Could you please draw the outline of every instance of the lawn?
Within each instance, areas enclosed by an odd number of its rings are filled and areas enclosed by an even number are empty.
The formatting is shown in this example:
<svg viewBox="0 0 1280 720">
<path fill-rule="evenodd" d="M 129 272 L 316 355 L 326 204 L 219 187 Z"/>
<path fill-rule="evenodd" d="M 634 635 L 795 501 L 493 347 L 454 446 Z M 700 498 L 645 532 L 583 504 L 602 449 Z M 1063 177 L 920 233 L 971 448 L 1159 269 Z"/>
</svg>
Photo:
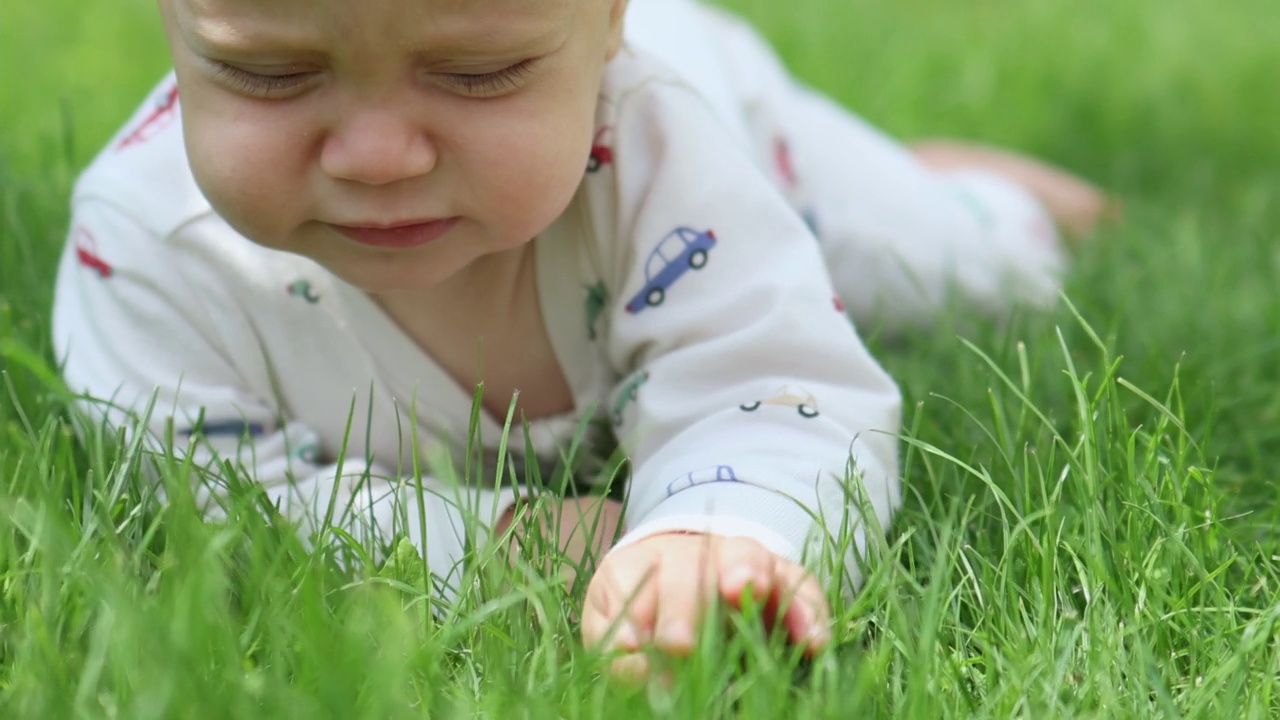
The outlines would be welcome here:
<svg viewBox="0 0 1280 720">
<path fill-rule="evenodd" d="M 870 343 L 909 397 L 903 441 L 907 500 L 856 601 L 839 609 L 837 648 L 806 664 L 740 617 L 733 638 L 709 637 L 698 653 L 674 667 L 672 686 L 631 689 L 601 681 L 602 660 L 576 646 L 572 598 L 557 583 L 478 561 L 475 581 L 454 606 L 433 613 L 410 563 L 338 563 L 333 552 L 311 552 L 251 511 L 218 525 L 202 523 L 187 502 L 160 508 L 139 481 L 139 448 L 91 427 L 77 440 L 47 338 L 51 280 L 67 221 L 67 192 L 76 174 L 166 68 L 155 9 L 145 0 L 49 0 L 0 3 L 0 718 L 378 718 L 439 716 L 600 717 L 1276 717 L 1280 710 L 1280 340 L 1280 46 L 1275 37 L 1276 0 L 968 0 L 964 2 L 839 0 L 726 1 L 758 22 L 799 74 L 900 136 L 956 135 L 1000 143 L 1047 157 L 1108 186 L 1125 202 L 1125 220 L 1080 249 L 1063 308 L 998 325 L 952 316 L 933 329 L 890 340 L 869 327 Z M 160 461 L 167 481 L 180 484 L 193 471 L 174 458 Z"/>
</svg>

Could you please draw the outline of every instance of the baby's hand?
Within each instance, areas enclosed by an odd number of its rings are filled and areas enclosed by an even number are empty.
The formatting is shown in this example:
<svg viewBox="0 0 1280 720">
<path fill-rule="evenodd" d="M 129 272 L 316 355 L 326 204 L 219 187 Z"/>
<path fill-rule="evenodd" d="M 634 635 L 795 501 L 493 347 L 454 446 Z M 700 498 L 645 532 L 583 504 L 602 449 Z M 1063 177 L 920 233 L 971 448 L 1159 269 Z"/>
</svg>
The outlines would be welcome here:
<svg viewBox="0 0 1280 720">
<path fill-rule="evenodd" d="M 609 554 L 598 568 L 588 587 L 583 618 L 583 642 L 589 647 L 626 652 L 612 663 L 613 674 L 636 681 L 648 677 L 650 670 L 648 656 L 643 651 L 646 645 L 674 656 L 690 655 L 710 604 L 721 600 L 737 608 L 748 595 L 765 608 L 766 620 L 785 629 L 788 639 L 811 655 L 827 644 L 831 638 L 829 608 L 817 579 L 800 566 L 774 554 L 759 543 L 748 538 L 689 533 L 654 535 Z"/>
</svg>

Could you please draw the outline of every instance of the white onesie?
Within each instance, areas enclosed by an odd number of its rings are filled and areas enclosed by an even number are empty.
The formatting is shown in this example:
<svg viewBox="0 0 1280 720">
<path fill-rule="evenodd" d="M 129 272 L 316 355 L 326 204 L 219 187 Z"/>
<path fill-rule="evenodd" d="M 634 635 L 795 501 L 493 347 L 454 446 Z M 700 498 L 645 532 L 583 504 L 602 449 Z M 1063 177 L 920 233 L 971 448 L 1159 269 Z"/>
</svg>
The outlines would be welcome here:
<svg viewBox="0 0 1280 720">
<path fill-rule="evenodd" d="M 875 249 L 904 235 L 854 232 L 897 221 L 847 211 L 859 200 L 827 182 L 847 179 L 829 163 L 866 147 L 870 131 L 846 113 L 787 81 L 772 55 L 743 27 L 682 0 L 647 0 L 693 17 L 730 59 L 740 75 L 725 74 L 719 102 L 697 88 L 715 74 L 679 72 L 631 43 L 608 68 L 597 109 L 597 133 L 580 190 L 565 213 L 534 241 L 539 300 L 553 348 L 574 396 L 574 412 L 530 422 L 533 461 L 551 465 L 596 421 L 609 424 L 631 463 L 626 542 L 671 528 L 751 536 L 785 558 L 814 560 L 820 542 L 852 528 L 863 543 L 860 509 L 868 509 L 884 528 L 899 500 L 896 442 L 900 400 L 894 384 L 869 356 L 843 310 L 891 306 L 918 317 L 940 302 L 949 284 L 979 300 L 1034 299 L 1054 282 L 1056 244 L 1033 269 L 1046 280 L 1009 292 L 994 279 L 1040 251 L 995 252 L 1022 243 L 1043 214 L 1024 194 L 992 178 L 928 179 L 924 189 L 944 201 L 940 223 L 959 207 L 958 227 L 991 247 L 978 256 L 918 258 L 917 248 Z M 492 466 L 471 486 L 456 482 L 472 431 L 473 391 L 459 386 L 363 294 L 305 258 L 263 248 L 236 234 L 210 207 L 193 181 L 183 147 L 177 90 L 170 76 L 83 174 L 73 195 L 73 223 L 58 277 L 53 333 L 69 387 L 86 393 L 116 426 L 140 417 L 159 443 L 171 422 L 181 450 L 236 461 L 307 534 L 332 512 L 333 523 L 370 542 L 405 536 L 421 547 L 434 574 L 448 578 L 465 552 L 467 526 L 489 527 L 518 491 L 498 484 Z M 490 460 L 503 439 L 502 420 L 480 411 L 476 430 Z M 222 491 L 216 482 L 195 489 L 213 516 Z M 852 587 L 860 577 L 852 551 L 838 561 Z M 904 228 L 907 245 L 916 227 L 932 221 L 913 216 Z M 525 444 L 517 427 L 506 446 L 518 454 Z M 894 212 L 919 198 L 888 199 Z M 741 101 L 736 123 L 724 97 Z M 782 107 L 771 103 L 768 93 L 788 96 Z M 835 294 L 828 269 L 842 284 Z"/>
</svg>

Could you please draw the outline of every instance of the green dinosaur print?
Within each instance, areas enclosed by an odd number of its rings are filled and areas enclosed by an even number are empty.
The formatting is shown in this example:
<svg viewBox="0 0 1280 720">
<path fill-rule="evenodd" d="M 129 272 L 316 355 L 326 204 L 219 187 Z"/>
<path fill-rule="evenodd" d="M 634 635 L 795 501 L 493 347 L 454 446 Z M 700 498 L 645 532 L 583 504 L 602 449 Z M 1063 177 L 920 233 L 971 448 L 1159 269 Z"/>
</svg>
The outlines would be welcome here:
<svg viewBox="0 0 1280 720">
<path fill-rule="evenodd" d="M 953 194 L 973 212 L 985 232 L 991 232 L 995 225 L 995 219 L 990 209 L 972 192 L 966 188 L 952 185 L 951 189 Z"/>
<path fill-rule="evenodd" d="M 646 370 L 642 370 L 633 374 L 620 389 L 614 401 L 612 412 L 612 418 L 614 425 L 621 425 L 624 419 L 623 413 L 629 405 L 637 399 L 641 387 L 650 380 L 650 373 Z"/>
<path fill-rule="evenodd" d="M 588 335 L 593 342 L 597 337 L 597 332 L 595 326 L 608 301 L 608 295 L 607 290 L 603 282 L 598 282 L 593 285 L 585 286 L 586 297 L 584 302 Z"/>
<path fill-rule="evenodd" d="M 287 288 L 288 295 L 302 298 L 310 304 L 315 304 L 319 302 L 319 296 L 314 293 L 308 280 L 303 279 L 299 279 L 290 284 Z"/>
</svg>

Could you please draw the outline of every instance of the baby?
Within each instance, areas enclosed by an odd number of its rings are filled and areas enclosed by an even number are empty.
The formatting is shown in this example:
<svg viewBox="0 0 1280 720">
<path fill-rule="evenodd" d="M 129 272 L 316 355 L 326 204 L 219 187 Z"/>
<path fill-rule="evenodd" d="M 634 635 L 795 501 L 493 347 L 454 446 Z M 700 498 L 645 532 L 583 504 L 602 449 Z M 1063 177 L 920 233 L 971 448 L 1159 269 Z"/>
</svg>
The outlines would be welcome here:
<svg viewBox="0 0 1280 720">
<path fill-rule="evenodd" d="M 896 440 L 900 401 L 896 386 L 868 354 L 847 316 L 921 323 L 950 298 L 986 312 L 1053 301 L 1063 260 L 1054 221 L 1087 231 L 1101 206 L 1093 188 L 1031 160 L 966 146 L 935 144 L 910 153 L 788 77 L 767 46 L 739 20 L 683 0 L 518 0 L 159 0 L 175 69 L 78 181 L 72 225 L 58 279 L 54 332 L 69 386 L 99 400 L 107 422 L 174 436 L 202 464 L 218 458 L 239 464 L 308 538 L 332 523 L 377 546 L 405 536 L 423 552 L 441 593 L 451 597 L 464 551 L 495 533 L 537 527 L 518 502 L 526 488 L 501 482 L 501 467 L 488 468 L 483 486 L 453 480 L 472 435 L 474 388 L 483 384 L 477 434 L 492 458 L 509 417 L 527 423 L 534 461 L 551 468 L 589 428 L 606 423 L 630 462 L 628 513 L 609 500 L 566 500 L 547 509 L 568 555 L 604 554 L 587 587 L 583 640 L 618 651 L 617 672 L 644 676 L 649 649 L 690 653 L 709 602 L 743 603 L 746 594 L 772 608 L 790 641 L 814 652 L 830 641 L 829 612 L 818 574 L 855 588 L 868 534 L 888 525 L 899 498 Z M 195 490 L 214 516 L 225 492 L 213 484 Z M 832 542 L 852 538 L 829 563 Z"/>
</svg>

